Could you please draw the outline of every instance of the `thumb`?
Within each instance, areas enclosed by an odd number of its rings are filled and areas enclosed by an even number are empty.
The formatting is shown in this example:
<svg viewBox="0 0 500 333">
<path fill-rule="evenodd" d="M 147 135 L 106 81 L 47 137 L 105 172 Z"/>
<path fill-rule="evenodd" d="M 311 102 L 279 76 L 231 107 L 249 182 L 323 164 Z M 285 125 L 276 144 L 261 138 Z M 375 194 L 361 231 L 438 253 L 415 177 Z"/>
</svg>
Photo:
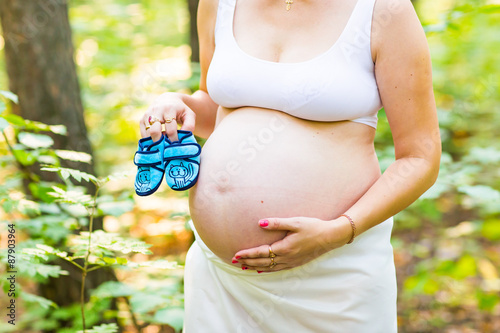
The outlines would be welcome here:
<svg viewBox="0 0 500 333">
<path fill-rule="evenodd" d="M 265 229 L 272 230 L 279 230 L 290 231 L 295 232 L 299 230 L 299 227 L 300 223 L 298 219 L 299 218 L 267 218 L 259 220 L 259 223 L 260 227 Z"/>
<path fill-rule="evenodd" d="M 181 116 L 182 126 L 181 125 L 181 130 L 185 130 L 189 131 L 194 132 L 196 119 L 196 115 L 190 108 L 186 106 L 184 111 Z"/>
</svg>

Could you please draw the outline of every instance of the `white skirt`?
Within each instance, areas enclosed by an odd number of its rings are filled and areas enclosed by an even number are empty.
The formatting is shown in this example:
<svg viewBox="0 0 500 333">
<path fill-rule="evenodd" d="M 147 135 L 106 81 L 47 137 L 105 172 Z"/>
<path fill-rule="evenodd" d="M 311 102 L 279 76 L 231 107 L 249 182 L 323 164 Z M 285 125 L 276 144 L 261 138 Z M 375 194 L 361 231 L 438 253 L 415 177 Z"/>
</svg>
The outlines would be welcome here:
<svg viewBox="0 0 500 333">
<path fill-rule="evenodd" d="M 360 234 L 352 243 L 331 251 L 304 265 L 288 270 L 259 274 L 255 271 L 245 270 L 225 263 L 204 244 L 190 221 L 196 240 L 188 251 L 185 268 L 185 316 L 183 333 L 246 333 L 263 332 L 276 333 L 280 332 L 343 333 L 390 333 L 397 332 L 397 309 L 396 305 L 397 289 L 393 252 L 390 240 L 394 220 L 391 218 Z"/>
</svg>

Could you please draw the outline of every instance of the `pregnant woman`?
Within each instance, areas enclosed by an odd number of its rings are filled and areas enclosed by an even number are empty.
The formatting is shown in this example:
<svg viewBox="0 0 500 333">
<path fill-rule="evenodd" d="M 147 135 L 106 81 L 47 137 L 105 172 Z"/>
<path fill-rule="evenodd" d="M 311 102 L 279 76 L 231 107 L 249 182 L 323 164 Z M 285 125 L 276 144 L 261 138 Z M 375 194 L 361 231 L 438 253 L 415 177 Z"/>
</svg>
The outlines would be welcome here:
<svg viewBox="0 0 500 333">
<path fill-rule="evenodd" d="M 157 122 L 146 131 L 148 116 L 160 117 L 170 140 L 177 140 L 177 124 L 201 137 L 208 138 L 203 148 L 198 183 L 189 191 L 190 209 L 196 240 L 187 254 L 185 277 L 185 333 L 210 332 L 294 332 L 389 333 L 397 331 L 396 300 L 397 293 L 393 251 L 390 241 L 394 215 L 412 203 L 435 182 L 438 173 L 441 148 L 432 83 L 429 51 L 423 29 L 409 0 L 200 0 L 198 16 L 201 68 L 200 89 L 191 95 L 172 93 L 162 94 L 145 114 L 140 124 L 142 137 L 151 136 L 156 140 L 161 136 L 161 124 Z M 394 140 L 396 159 L 382 175 L 374 149 L 377 113 L 384 106 Z"/>
</svg>

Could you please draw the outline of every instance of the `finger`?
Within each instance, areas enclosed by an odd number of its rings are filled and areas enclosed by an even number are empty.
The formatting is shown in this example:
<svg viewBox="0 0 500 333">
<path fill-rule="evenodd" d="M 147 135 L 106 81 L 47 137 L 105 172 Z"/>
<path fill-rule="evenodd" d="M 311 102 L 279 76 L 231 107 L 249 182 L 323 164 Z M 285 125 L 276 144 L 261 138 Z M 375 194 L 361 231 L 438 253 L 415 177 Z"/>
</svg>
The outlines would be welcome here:
<svg viewBox="0 0 500 333">
<path fill-rule="evenodd" d="M 146 129 L 149 125 L 147 122 L 148 115 L 145 113 L 139 122 L 139 123 L 141 138 L 144 138 L 150 136 L 150 135 L 147 129 Z"/>
<path fill-rule="evenodd" d="M 269 257 L 269 245 L 263 245 L 254 248 L 238 251 L 233 259 L 238 260 L 242 259 L 257 258 L 264 258 Z"/>
<path fill-rule="evenodd" d="M 161 139 L 162 127 L 161 123 L 159 122 L 155 122 L 148 130 L 154 142 L 155 142 Z"/>
<path fill-rule="evenodd" d="M 176 119 L 175 115 L 165 115 L 163 116 L 163 120 L 165 123 L 165 132 L 171 142 L 178 141 L 177 128 L 178 128 Z"/>
<path fill-rule="evenodd" d="M 162 121 L 163 117 L 161 111 L 153 105 L 150 108 L 146 114 L 146 119 L 145 124 L 149 125 L 151 127 L 147 131 L 155 142 L 159 140 L 161 138 L 162 132 Z M 150 123 L 150 117 L 152 117 L 153 118 L 153 122 Z M 158 119 L 160 121 L 155 121 L 154 122 L 154 118 Z"/>
<path fill-rule="evenodd" d="M 273 272 L 288 269 L 292 268 L 285 264 L 277 264 L 277 265 L 271 268 L 268 266 L 255 267 L 247 266 L 243 266 L 242 269 L 247 270 L 254 270 L 258 272 L 258 273 L 269 272 Z"/>
<path fill-rule="evenodd" d="M 184 130 L 194 132 L 195 127 L 196 115 L 190 108 L 186 107 L 184 111 L 181 116 L 182 125 L 180 130 Z"/>
<path fill-rule="evenodd" d="M 149 136 L 145 127 L 145 125 L 141 120 L 139 124 L 140 128 L 140 132 L 141 138 L 145 138 L 145 137 Z"/>
<path fill-rule="evenodd" d="M 258 258 L 256 259 L 242 259 L 236 260 L 238 264 L 250 267 L 261 267 L 270 266 L 272 263 L 271 258 Z M 279 260 L 277 256 L 276 258 L 275 256 L 274 261 L 276 264 L 280 263 L 280 258 Z M 234 260 L 233 263 L 237 263 Z"/>
<path fill-rule="evenodd" d="M 296 232 L 300 229 L 300 222 L 299 218 L 291 217 L 293 218 L 267 218 L 259 220 L 259 224 L 261 228 L 268 230 L 280 230 Z"/>
</svg>

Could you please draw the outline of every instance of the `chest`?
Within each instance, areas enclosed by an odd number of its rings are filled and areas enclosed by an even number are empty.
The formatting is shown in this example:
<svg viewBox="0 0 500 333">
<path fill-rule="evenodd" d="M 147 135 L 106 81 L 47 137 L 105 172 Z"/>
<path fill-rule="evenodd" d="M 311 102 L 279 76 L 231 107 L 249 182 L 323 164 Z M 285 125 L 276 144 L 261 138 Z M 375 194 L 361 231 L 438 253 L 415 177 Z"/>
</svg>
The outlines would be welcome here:
<svg viewBox="0 0 500 333">
<path fill-rule="evenodd" d="M 356 5 L 356 1 L 340 1 L 322 0 L 310 2 L 303 2 L 295 1 L 291 10 L 287 11 L 284 2 L 279 1 L 257 0 L 237 0 L 234 4 L 233 12 L 228 14 L 232 16 L 230 29 L 233 37 L 238 45 L 244 52 L 257 58 L 274 62 L 300 62 L 313 58 L 329 49 L 339 38 L 345 30 Z"/>
</svg>

